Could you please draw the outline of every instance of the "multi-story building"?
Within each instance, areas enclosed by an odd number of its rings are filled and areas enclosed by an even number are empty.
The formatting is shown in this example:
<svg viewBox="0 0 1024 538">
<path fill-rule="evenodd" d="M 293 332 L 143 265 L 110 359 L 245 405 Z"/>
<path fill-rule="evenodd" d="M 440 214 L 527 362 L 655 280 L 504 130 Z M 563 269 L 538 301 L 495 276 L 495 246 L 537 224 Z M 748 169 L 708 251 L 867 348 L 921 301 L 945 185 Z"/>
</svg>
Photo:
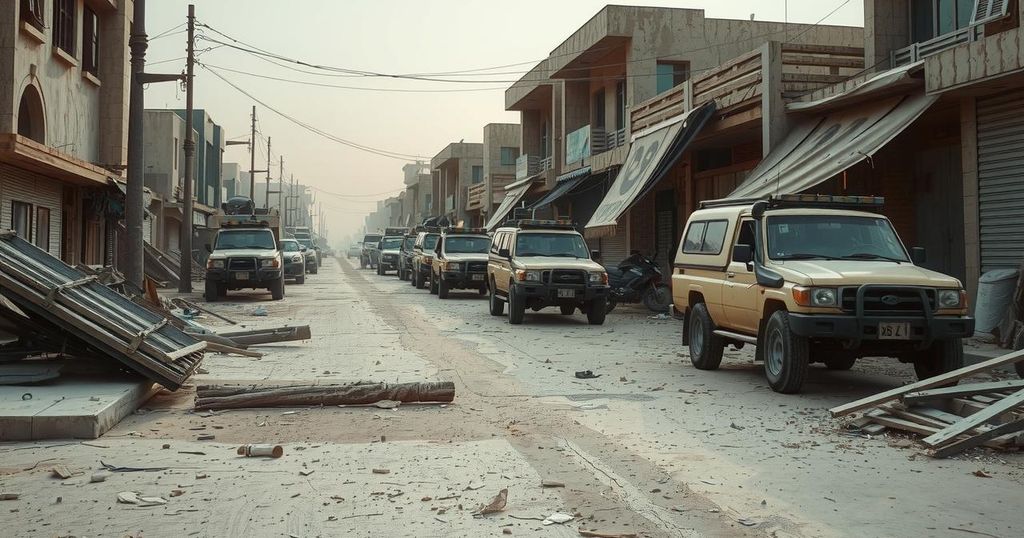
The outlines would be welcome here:
<svg viewBox="0 0 1024 538">
<path fill-rule="evenodd" d="M 474 184 L 469 188 L 466 207 L 477 224 L 481 223 L 489 219 L 493 214 L 495 207 L 503 201 L 505 196 L 505 188 L 516 180 L 516 163 L 519 158 L 521 132 L 519 124 L 486 124 L 483 129 L 483 182 Z"/>
<path fill-rule="evenodd" d="M 186 137 L 184 120 L 172 110 L 146 110 L 144 117 L 144 153 L 145 187 L 152 192 L 153 200 L 151 212 L 155 221 L 150 237 L 145 238 L 157 248 L 166 252 L 179 253 L 181 222 L 182 218 L 181 191 L 184 179 L 184 155 L 183 142 Z"/>
<path fill-rule="evenodd" d="M 110 179 L 123 171 L 127 161 L 128 45 L 132 2 L 57 0 L 7 2 L 0 18 L 0 224 L 69 263 L 99 264 L 113 261 L 116 204 L 110 204 Z"/>
<path fill-rule="evenodd" d="M 452 224 L 479 225 L 479 211 L 474 211 L 472 218 L 466 208 L 469 188 L 474 185 L 483 183 L 483 143 L 474 143 L 456 142 L 448 145 L 431 159 L 431 170 L 437 174 L 433 179 L 432 191 L 437 208 L 433 211 L 438 216 L 445 216 Z"/>
<path fill-rule="evenodd" d="M 413 226 L 432 215 L 430 206 L 432 187 L 432 178 L 427 163 L 420 161 L 403 165 L 404 186 L 406 186 L 405 197 L 403 201 L 403 207 L 402 226 Z"/>
<path fill-rule="evenodd" d="M 195 159 L 195 178 L 193 188 L 193 192 L 196 202 L 206 207 L 202 210 L 218 207 L 222 201 L 221 197 L 222 193 L 220 181 L 222 172 L 223 155 L 226 144 L 226 138 L 222 127 L 214 122 L 208 113 L 202 109 L 195 109 L 193 113 L 193 127 L 197 136 L 195 140 L 196 144 Z M 186 110 L 175 110 L 174 112 L 184 119 Z"/>
<path fill-rule="evenodd" d="M 239 195 L 240 191 L 240 165 L 237 163 L 223 163 L 221 174 L 221 200 L 222 202 Z"/>
</svg>

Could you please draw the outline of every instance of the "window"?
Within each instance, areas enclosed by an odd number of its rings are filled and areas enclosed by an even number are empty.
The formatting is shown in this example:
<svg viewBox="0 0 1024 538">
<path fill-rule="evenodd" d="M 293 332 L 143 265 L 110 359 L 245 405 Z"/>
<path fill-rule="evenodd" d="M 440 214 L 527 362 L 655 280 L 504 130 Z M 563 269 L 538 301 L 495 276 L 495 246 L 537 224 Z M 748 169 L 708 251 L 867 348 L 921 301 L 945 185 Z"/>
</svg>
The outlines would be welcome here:
<svg viewBox="0 0 1024 538">
<path fill-rule="evenodd" d="M 616 124 L 615 122 L 616 129 L 625 129 L 626 105 L 626 85 L 625 81 L 619 81 L 616 85 Z"/>
<path fill-rule="evenodd" d="M 541 133 L 541 138 L 540 142 L 541 146 L 541 158 L 544 159 L 548 158 L 550 156 L 549 133 L 549 129 L 548 122 L 544 121 L 542 124 Z"/>
<path fill-rule="evenodd" d="M 481 183 L 483 180 L 483 166 L 472 166 L 471 172 L 472 174 L 471 179 L 473 184 Z"/>
<path fill-rule="evenodd" d="M 725 240 L 725 236 L 729 222 L 722 220 L 714 221 L 696 221 L 691 224 L 684 238 L 683 253 L 716 255 L 721 253 Z"/>
<path fill-rule="evenodd" d="M 276 242 L 273 233 L 267 229 L 259 230 L 221 230 L 216 237 L 216 243 L 214 250 L 245 249 L 253 249 L 272 250 L 276 248 Z"/>
<path fill-rule="evenodd" d="M 513 147 L 500 147 L 500 159 L 501 165 L 506 166 L 515 165 L 516 161 L 519 156 L 519 148 Z"/>
<path fill-rule="evenodd" d="M 502 243 L 504 239 L 505 233 L 497 233 L 494 237 L 492 241 L 490 249 L 491 253 L 497 254 L 500 248 L 500 244 Z"/>
<path fill-rule="evenodd" d="M 515 247 L 516 256 L 523 257 L 568 257 L 584 259 L 589 259 L 589 252 L 583 238 L 579 234 L 557 233 L 538 233 L 533 232 L 518 234 Z"/>
<path fill-rule="evenodd" d="M 489 237 L 452 236 L 447 238 L 444 243 L 444 248 L 446 253 L 486 253 L 491 242 Z"/>
<path fill-rule="evenodd" d="M 98 75 L 99 59 L 99 23 L 98 16 L 89 7 L 85 7 L 83 17 L 83 70 L 94 75 Z"/>
<path fill-rule="evenodd" d="M 27 241 L 31 241 L 31 221 L 32 205 L 23 202 L 12 201 L 11 228 L 15 233 L 15 235 Z"/>
<path fill-rule="evenodd" d="M 887 219 L 875 217 L 794 215 L 767 218 L 767 244 L 769 256 L 773 260 L 800 259 L 846 259 L 909 262 L 904 247 Z"/>
<path fill-rule="evenodd" d="M 661 94 L 686 81 L 689 77 L 689 64 L 685 62 L 658 62 L 656 68 L 656 93 Z"/>
<path fill-rule="evenodd" d="M 36 210 L 36 220 L 35 245 L 45 251 L 49 251 L 50 247 L 50 208 L 38 207 Z"/>
<path fill-rule="evenodd" d="M 975 13 L 976 0 L 912 0 L 910 8 L 911 28 L 911 37 L 914 42 L 926 41 L 955 31 L 970 26 L 972 17 Z M 991 2 L 983 0 L 982 5 L 986 8 L 1000 4 L 1005 6 L 1007 2 Z"/>
<path fill-rule="evenodd" d="M 30 24 L 42 32 L 45 26 L 43 13 L 42 0 L 21 0 L 21 7 L 20 16 L 22 20 Z"/>
<path fill-rule="evenodd" d="M 593 94 L 592 104 L 593 104 L 592 124 L 593 128 L 602 129 L 606 126 L 606 115 L 605 111 L 606 103 L 605 92 L 603 89 Z"/>
<path fill-rule="evenodd" d="M 72 56 L 75 56 L 75 24 L 76 20 L 75 11 L 75 0 L 54 0 L 53 9 L 53 41 L 54 45 Z"/>
</svg>

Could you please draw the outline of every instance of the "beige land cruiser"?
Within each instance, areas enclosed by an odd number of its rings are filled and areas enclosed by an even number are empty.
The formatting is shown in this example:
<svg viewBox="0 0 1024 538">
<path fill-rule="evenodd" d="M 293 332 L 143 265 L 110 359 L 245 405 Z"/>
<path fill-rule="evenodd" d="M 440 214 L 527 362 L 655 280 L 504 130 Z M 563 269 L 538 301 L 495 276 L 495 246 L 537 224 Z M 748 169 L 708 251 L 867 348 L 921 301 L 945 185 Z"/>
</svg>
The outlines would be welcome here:
<svg viewBox="0 0 1024 538">
<path fill-rule="evenodd" d="M 831 369 L 849 369 L 860 356 L 886 356 L 912 363 L 919 378 L 928 378 L 963 366 L 962 338 L 973 334 L 974 320 L 967 315 L 966 295 L 958 279 L 920 267 L 924 260 L 924 249 L 906 250 L 888 219 L 871 211 L 885 203 L 880 197 L 787 195 L 762 200 L 728 200 L 704 202 L 690 217 L 675 259 L 672 281 L 675 310 L 684 312 L 683 345 L 688 345 L 693 366 L 709 371 L 719 367 L 725 345 L 757 345 L 755 360 L 762 360 L 769 384 L 777 392 L 794 393 L 800 391 L 810 363 L 821 362 Z"/>
<path fill-rule="evenodd" d="M 522 324 L 526 308 L 536 311 L 549 306 L 558 306 L 563 315 L 572 315 L 577 308 L 587 315 L 589 324 L 600 325 L 605 321 L 607 299 L 609 292 L 608 277 L 604 268 L 593 260 L 582 235 L 567 221 L 519 220 L 510 222 L 495 231 L 492 239 L 487 270 L 487 281 L 489 288 L 489 307 L 491 315 L 498 316 L 503 313 L 505 302 L 509 303 L 509 324 Z"/>
<path fill-rule="evenodd" d="M 442 232 L 434 250 L 434 261 L 431 265 L 430 292 L 437 295 L 441 299 L 447 299 L 451 290 L 477 290 L 482 297 L 487 291 L 486 281 L 488 261 L 488 253 L 491 241 L 485 228 L 445 228 Z"/>
</svg>

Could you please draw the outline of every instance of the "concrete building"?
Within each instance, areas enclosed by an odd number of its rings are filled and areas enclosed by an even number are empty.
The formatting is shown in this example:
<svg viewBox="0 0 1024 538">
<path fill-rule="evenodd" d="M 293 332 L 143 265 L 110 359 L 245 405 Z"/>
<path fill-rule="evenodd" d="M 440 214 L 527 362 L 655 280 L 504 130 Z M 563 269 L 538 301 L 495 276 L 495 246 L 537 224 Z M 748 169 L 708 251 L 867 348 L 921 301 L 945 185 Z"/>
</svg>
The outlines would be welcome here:
<svg viewBox="0 0 1024 538">
<path fill-rule="evenodd" d="M 208 113 L 202 109 L 195 109 L 193 113 L 193 125 L 197 135 L 196 141 L 195 164 L 195 176 L 193 191 L 196 201 L 204 206 L 217 208 L 222 201 L 222 195 L 220 182 L 226 138 L 222 127 L 215 123 Z M 184 119 L 186 110 L 175 110 L 174 112 Z"/>
<path fill-rule="evenodd" d="M 840 46 L 860 45 L 864 36 L 861 28 L 705 18 L 703 10 L 620 6 L 606 6 L 505 92 L 506 110 L 520 111 L 522 130 L 520 162 L 517 167 L 517 179 L 526 183 L 515 191 L 528 202 L 560 188 L 556 197 L 544 200 L 544 206 L 583 225 L 595 211 L 608 186 L 625 161 L 634 134 L 632 113 L 636 105 L 668 92 L 701 73 L 728 65 L 730 60 L 757 49 L 770 40 Z M 592 247 L 605 251 L 609 260 L 625 258 L 629 249 L 629 226 L 625 224 L 594 238 Z M 774 130 L 763 142 L 765 152 L 779 136 L 781 125 L 769 124 Z"/>
<path fill-rule="evenodd" d="M 239 195 L 240 191 L 240 165 L 237 163 L 223 163 L 221 174 L 221 202 Z"/>
<path fill-rule="evenodd" d="M 478 210 L 480 218 L 476 221 L 482 224 L 493 212 L 496 206 L 504 200 L 506 186 L 514 182 L 516 177 L 516 163 L 520 155 L 521 128 L 519 124 L 488 124 L 483 127 L 483 183 L 470 187 L 467 203 L 467 211 Z"/>
<path fill-rule="evenodd" d="M 133 2 L 86 2 L 82 0 L 62 0 L 58 2 L 6 2 L 0 16 L 0 224 L 69 263 L 100 264 L 114 259 L 116 204 L 111 203 L 110 179 L 125 168 L 127 156 L 128 37 Z"/>
<path fill-rule="evenodd" d="M 433 179 L 432 191 L 438 207 L 434 210 L 436 216 L 445 216 L 453 224 L 463 223 L 468 226 L 481 225 L 479 211 L 474 211 L 472 215 L 467 210 L 468 191 L 471 186 L 483 183 L 483 143 L 474 143 L 456 142 L 448 145 L 432 158 L 430 168 L 436 175 Z"/>
<path fill-rule="evenodd" d="M 422 161 L 417 161 L 403 166 L 404 185 L 406 186 L 405 196 L 403 200 L 402 225 L 414 226 L 431 215 L 432 178 L 428 164 Z"/>
<path fill-rule="evenodd" d="M 183 142 L 186 137 L 184 120 L 173 110 L 146 110 L 144 118 L 144 148 L 145 186 L 153 193 L 153 203 L 150 210 L 154 221 L 151 236 L 146 238 L 157 248 L 166 252 L 179 254 L 180 232 L 182 214 L 181 197 L 184 178 L 184 158 Z"/>
</svg>

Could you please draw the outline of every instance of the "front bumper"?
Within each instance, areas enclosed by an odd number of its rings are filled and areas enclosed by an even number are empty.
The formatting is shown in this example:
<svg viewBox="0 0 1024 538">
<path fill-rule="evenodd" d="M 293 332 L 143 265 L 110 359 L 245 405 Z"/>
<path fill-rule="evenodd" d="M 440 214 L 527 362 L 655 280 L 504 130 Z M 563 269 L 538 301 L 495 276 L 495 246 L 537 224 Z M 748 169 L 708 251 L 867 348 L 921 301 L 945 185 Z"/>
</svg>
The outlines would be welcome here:
<svg viewBox="0 0 1024 538">
<path fill-rule="evenodd" d="M 609 295 L 610 287 L 606 285 L 552 285 L 540 283 L 524 282 L 513 283 L 516 293 L 530 300 L 538 300 L 546 304 L 554 304 L 574 302 L 585 302 L 600 298 L 605 298 Z M 559 290 L 572 290 L 572 297 L 561 297 Z"/>
<path fill-rule="evenodd" d="M 483 287 L 486 283 L 486 271 L 481 272 L 445 271 L 441 273 L 441 279 L 450 285 L 450 287 L 459 289 L 476 288 Z"/>
<path fill-rule="evenodd" d="M 305 273 L 305 265 L 302 263 L 288 263 L 285 267 L 285 277 L 294 277 L 303 276 Z"/>
<path fill-rule="evenodd" d="M 379 264 L 386 270 L 393 270 L 398 268 L 399 258 L 396 256 L 383 255 L 385 256 L 381 256 Z"/>
<path fill-rule="evenodd" d="M 789 322 L 792 332 L 799 336 L 811 338 L 862 341 L 884 341 L 901 342 L 896 339 L 890 340 L 879 337 L 879 324 L 884 323 L 907 323 L 910 330 L 907 338 L 901 341 L 930 343 L 932 341 L 971 336 L 974 331 L 975 319 L 968 316 L 900 316 L 864 315 L 859 317 L 854 315 L 826 315 L 789 313 Z"/>
<path fill-rule="evenodd" d="M 259 268 L 254 271 L 252 270 L 244 271 L 220 269 L 207 269 L 206 274 L 206 280 L 226 285 L 231 288 L 256 288 L 269 286 L 274 281 L 279 280 L 282 276 L 282 268 Z"/>
</svg>

